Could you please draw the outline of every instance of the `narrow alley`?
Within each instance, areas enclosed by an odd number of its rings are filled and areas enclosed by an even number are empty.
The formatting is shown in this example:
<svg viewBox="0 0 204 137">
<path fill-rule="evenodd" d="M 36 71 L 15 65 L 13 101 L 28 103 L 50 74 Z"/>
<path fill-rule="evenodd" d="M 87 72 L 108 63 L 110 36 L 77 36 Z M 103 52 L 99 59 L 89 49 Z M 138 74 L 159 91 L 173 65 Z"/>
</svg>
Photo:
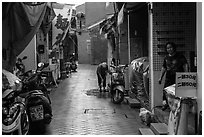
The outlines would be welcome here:
<svg viewBox="0 0 204 137">
<path fill-rule="evenodd" d="M 134 135 L 139 134 L 138 128 L 146 126 L 141 123 L 141 121 L 139 118 L 139 109 L 133 109 L 123 102 L 121 105 L 116 105 L 111 102 L 109 97 L 108 92 L 99 94 L 98 91 L 94 91 L 94 89 L 97 89 L 97 81 L 95 71 L 97 66 L 93 65 L 84 65 L 80 64 L 77 72 L 71 74 L 71 77 L 64 80 L 59 84 L 58 88 L 54 89 L 51 92 L 50 96 L 52 101 L 53 113 L 53 119 L 47 130 L 46 134 L 65 135 L 129 135 Z M 91 89 L 94 92 L 86 92 Z"/>
<path fill-rule="evenodd" d="M 117 2 L 104 1 L 96 2 L 76 1 L 56 2 L 2 2 L 2 102 L 2 135 L 127 135 L 202 135 L 202 129 L 202 30 L 202 2 L 197 1 L 187 2 L 158 2 L 154 1 L 132 2 L 121 1 Z"/>
</svg>

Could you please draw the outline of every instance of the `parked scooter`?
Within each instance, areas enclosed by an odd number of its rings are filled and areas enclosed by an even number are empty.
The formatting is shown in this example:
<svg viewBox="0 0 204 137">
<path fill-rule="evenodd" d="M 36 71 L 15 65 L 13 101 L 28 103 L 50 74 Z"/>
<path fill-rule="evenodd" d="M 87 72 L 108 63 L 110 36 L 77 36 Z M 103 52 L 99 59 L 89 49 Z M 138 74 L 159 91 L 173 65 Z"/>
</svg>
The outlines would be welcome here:
<svg viewBox="0 0 204 137">
<path fill-rule="evenodd" d="M 25 100 L 25 99 L 20 96 L 22 89 L 22 84 L 20 80 L 21 79 L 16 78 L 15 80 L 15 75 L 4 70 L 3 71 L 3 75 L 5 71 L 5 73 L 10 75 L 12 77 L 9 77 L 13 79 L 8 81 L 16 80 L 15 81 L 12 87 L 11 85 L 10 88 L 6 87 L 5 89 L 3 86 L 2 91 L 2 134 L 9 135 L 24 135 L 28 134 L 29 130 L 29 121 L 26 109 Z M 5 83 L 5 78 L 4 81 Z"/>
<path fill-rule="evenodd" d="M 18 77 L 20 78 L 20 74 L 21 76 L 25 71 L 25 65 L 23 64 L 23 60 L 27 59 L 27 56 L 22 57 L 24 58 L 17 58 L 16 63 L 14 69 L 14 74 Z"/>
<path fill-rule="evenodd" d="M 76 61 L 72 61 L 71 64 L 71 70 L 73 70 L 74 72 L 78 72 L 76 71 L 77 67 Z"/>
<path fill-rule="evenodd" d="M 70 64 L 71 71 L 72 69 L 75 73 L 76 72 L 77 66 L 75 55 L 75 53 L 73 53 L 70 58 L 71 66 Z"/>
<path fill-rule="evenodd" d="M 64 63 L 67 77 L 69 77 L 69 76 L 71 73 L 71 62 L 66 62 Z"/>
<path fill-rule="evenodd" d="M 128 65 L 124 65 L 114 66 L 112 65 L 109 67 L 113 68 L 113 72 L 111 72 L 111 80 L 110 84 L 108 84 L 111 95 L 111 100 L 114 104 L 118 104 L 122 102 L 124 99 L 125 86 L 124 73 L 124 69 L 129 66 Z"/>
<path fill-rule="evenodd" d="M 23 83 L 24 83 L 23 86 L 23 90 L 25 91 L 40 90 L 49 98 L 47 89 L 46 84 L 46 80 L 48 76 L 43 71 L 44 68 L 48 67 L 49 64 L 47 62 L 46 64 L 41 62 L 38 65 L 38 66 L 37 70 L 30 70 L 21 75 Z"/>
<path fill-rule="evenodd" d="M 25 93 L 26 102 L 27 112 L 29 117 L 31 128 L 31 130 L 34 126 L 35 128 L 37 127 L 41 130 L 45 130 L 46 125 L 50 123 L 52 119 L 52 114 L 51 101 L 49 97 L 47 89 L 44 82 L 43 81 L 42 77 L 44 77 L 42 71 L 43 69 L 49 65 L 50 64 L 39 63 L 38 66 L 37 70 L 32 74 L 23 80 L 23 90 Z M 24 75 L 24 78 L 27 74 L 27 71 Z"/>
</svg>

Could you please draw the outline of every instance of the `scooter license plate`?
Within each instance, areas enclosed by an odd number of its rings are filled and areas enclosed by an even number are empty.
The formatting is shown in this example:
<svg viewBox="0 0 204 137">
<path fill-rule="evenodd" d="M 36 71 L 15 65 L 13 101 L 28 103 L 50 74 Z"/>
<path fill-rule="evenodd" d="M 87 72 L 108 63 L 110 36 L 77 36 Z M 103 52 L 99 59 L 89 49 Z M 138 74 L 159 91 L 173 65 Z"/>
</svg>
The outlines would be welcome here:
<svg viewBox="0 0 204 137">
<path fill-rule="evenodd" d="M 44 119 L 43 106 L 44 105 L 37 105 L 39 106 L 30 107 L 30 116 L 32 121 L 35 121 Z"/>
</svg>

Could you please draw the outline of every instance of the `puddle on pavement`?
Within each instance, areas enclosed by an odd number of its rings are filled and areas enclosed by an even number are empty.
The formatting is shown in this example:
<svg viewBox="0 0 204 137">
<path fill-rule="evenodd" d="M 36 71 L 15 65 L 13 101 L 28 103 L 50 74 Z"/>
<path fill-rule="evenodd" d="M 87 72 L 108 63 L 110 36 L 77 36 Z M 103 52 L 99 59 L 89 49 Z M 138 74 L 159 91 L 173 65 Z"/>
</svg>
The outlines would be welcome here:
<svg viewBox="0 0 204 137">
<path fill-rule="evenodd" d="M 116 110 L 114 109 L 103 109 L 91 108 L 87 108 L 86 110 L 85 108 L 83 113 L 86 114 L 92 114 L 97 115 L 95 114 L 100 114 L 108 116 L 113 116 L 129 119 L 135 119 L 137 118 L 134 114 L 123 112 L 118 111 L 120 112 L 116 112 Z"/>
<path fill-rule="evenodd" d="M 111 109 L 100 109 L 92 108 L 88 108 L 90 109 L 85 109 L 84 112 L 84 114 L 112 114 L 110 115 L 115 114 L 115 110 Z"/>
<path fill-rule="evenodd" d="M 85 93 L 87 96 L 97 96 L 99 98 L 110 98 L 110 93 L 108 91 L 104 92 L 99 92 L 99 90 L 97 89 L 88 89 L 90 90 L 86 90 Z"/>
</svg>

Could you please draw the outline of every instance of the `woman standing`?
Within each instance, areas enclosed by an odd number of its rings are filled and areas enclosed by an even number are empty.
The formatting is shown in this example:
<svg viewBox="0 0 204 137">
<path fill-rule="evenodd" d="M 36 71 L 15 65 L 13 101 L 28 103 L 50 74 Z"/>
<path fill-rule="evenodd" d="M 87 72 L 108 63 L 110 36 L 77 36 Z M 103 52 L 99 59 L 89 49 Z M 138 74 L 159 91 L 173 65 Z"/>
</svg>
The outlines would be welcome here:
<svg viewBox="0 0 204 137">
<path fill-rule="evenodd" d="M 182 55 L 176 52 L 176 47 L 175 43 L 171 42 L 168 42 L 166 45 L 166 49 L 167 53 L 166 57 L 164 59 L 161 71 L 161 74 L 159 80 L 158 79 L 159 84 L 161 84 L 164 74 L 166 73 L 165 83 L 164 84 L 164 88 L 165 88 L 171 85 L 175 84 L 176 74 L 176 72 L 188 72 L 188 64 L 186 58 Z M 166 110 L 168 108 L 167 99 L 165 93 L 165 91 L 163 91 L 163 105 L 162 110 Z"/>
</svg>

